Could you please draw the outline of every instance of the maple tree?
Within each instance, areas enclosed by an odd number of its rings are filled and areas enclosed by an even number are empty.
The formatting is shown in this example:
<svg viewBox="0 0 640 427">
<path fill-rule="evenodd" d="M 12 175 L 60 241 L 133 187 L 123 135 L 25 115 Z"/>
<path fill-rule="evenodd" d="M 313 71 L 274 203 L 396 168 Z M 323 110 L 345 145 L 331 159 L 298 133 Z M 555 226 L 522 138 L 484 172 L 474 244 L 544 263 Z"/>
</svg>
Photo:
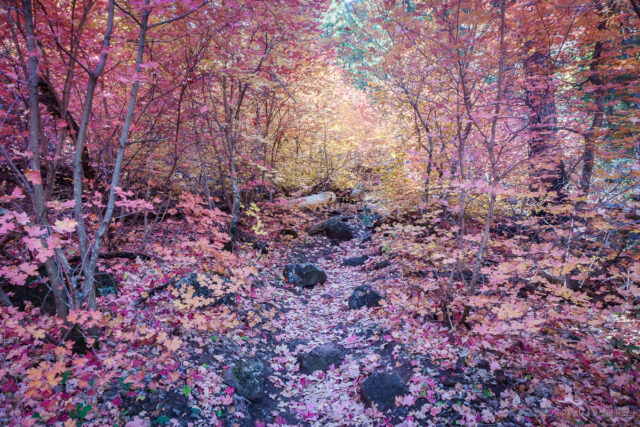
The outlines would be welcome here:
<svg viewBox="0 0 640 427">
<path fill-rule="evenodd" d="M 266 424 L 405 425 L 497 423 L 591 425 L 637 422 L 639 397 L 640 169 L 639 127 L 640 9 L 636 0 L 546 2 L 538 0 L 239 0 L 170 2 L 157 0 L 6 0 L 0 6 L 2 45 L 0 68 L 0 320 L 0 423 L 10 425 L 150 425 L 189 422 L 200 425 Z M 274 387 L 268 400 L 248 392 L 236 371 L 255 368 L 255 359 L 269 368 L 254 375 Z M 293 260 L 324 272 L 322 283 L 297 288 L 288 269 Z M 376 302 L 354 310 L 356 291 L 368 287 Z M 305 359 L 330 355 L 326 369 L 306 371 Z M 368 380 L 393 395 L 387 402 L 367 393 Z M 322 204 L 300 202 L 320 192 Z"/>
</svg>

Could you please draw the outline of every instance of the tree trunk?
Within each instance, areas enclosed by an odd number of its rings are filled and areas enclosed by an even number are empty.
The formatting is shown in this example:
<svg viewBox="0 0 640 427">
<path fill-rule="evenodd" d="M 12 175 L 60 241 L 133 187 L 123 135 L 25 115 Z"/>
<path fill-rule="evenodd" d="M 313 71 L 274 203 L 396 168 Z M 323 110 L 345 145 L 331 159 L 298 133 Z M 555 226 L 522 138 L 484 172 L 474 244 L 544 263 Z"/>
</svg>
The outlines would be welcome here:
<svg viewBox="0 0 640 427">
<path fill-rule="evenodd" d="M 74 187 L 74 214 L 77 224 L 78 237 L 82 262 L 82 269 L 86 278 L 81 292 L 76 299 L 77 304 L 82 305 L 86 300 L 88 309 L 95 309 L 96 304 L 95 299 L 94 278 L 93 276 L 99 253 L 101 235 L 97 232 L 94 238 L 93 253 L 88 252 L 90 244 L 82 208 L 83 204 L 82 198 L 83 188 L 83 166 L 86 149 L 85 145 L 87 128 L 91 117 L 94 94 L 98 79 L 104 68 L 108 54 L 107 50 L 109 46 L 113 25 L 115 1 L 109 0 L 107 24 L 103 41 L 103 49 L 98 63 L 94 71 L 90 73 L 87 87 L 81 120 L 76 140 L 73 175 Z M 112 182 L 111 193 L 115 188 Z"/>
<path fill-rule="evenodd" d="M 232 186 L 232 216 L 229 231 L 233 250 L 235 244 L 235 240 L 237 236 L 237 230 L 240 214 L 240 209 L 241 201 L 236 168 L 236 163 L 235 146 L 230 157 L 230 171 Z"/>
<path fill-rule="evenodd" d="M 31 157 L 29 161 L 29 168 L 41 178 L 40 149 L 39 141 L 40 131 L 40 119 L 38 86 L 39 82 L 38 75 L 38 57 L 36 49 L 31 0 L 23 0 L 22 3 L 28 59 L 27 70 L 28 74 L 26 78 L 28 83 L 29 99 L 29 148 L 31 152 Z M 45 266 L 54 294 L 57 315 L 62 318 L 66 318 L 68 311 L 67 301 L 65 297 L 65 291 L 60 271 L 53 257 L 49 257 L 45 262 Z M 32 197 L 34 208 L 36 223 L 48 230 L 48 225 L 44 189 L 41 182 L 33 182 Z M 42 243 L 46 248 L 46 241 L 42 238 Z"/>
<path fill-rule="evenodd" d="M 555 88 L 553 82 L 551 59 L 534 47 L 534 52 L 525 60 L 524 67 L 527 79 L 525 90 L 526 103 L 529 108 L 529 118 L 531 137 L 529 141 L 529 157 L 531 168 L 531 179 L 530 186 L 531 190 L 545 194 L 552 191 L 556 193 L 554 202 L 559 202 L 564 198 L 563 189 L 565 181 L 565 173 L 564 164 L 555 151 L 553 145 L 557 130 L 557 113 L 555 99 Z"/>
<path fill-rule="evenodd" d="M 603 89 L 603 82 L 599 73 L 599 68 L 603 51 L 603 43 L 599 39 L 595 44 L 589 69 L 590 73 L 588 81 L 596 87 L 595 98 L 596 110 L 594 114 L 591 126 L 585 137 L 583 156 L 583 165 L 579 185 L 584 197 L 586 198 L 590 189 L 590 185 L 595 159 L 595 143 L 598 137 L 598 131 L 602 128 L 604 115 L 605 93 Z M 606 21 L 601 21 L 598 26 L 598 30 L 603 31 L 606 27 Z"/>
</svg>

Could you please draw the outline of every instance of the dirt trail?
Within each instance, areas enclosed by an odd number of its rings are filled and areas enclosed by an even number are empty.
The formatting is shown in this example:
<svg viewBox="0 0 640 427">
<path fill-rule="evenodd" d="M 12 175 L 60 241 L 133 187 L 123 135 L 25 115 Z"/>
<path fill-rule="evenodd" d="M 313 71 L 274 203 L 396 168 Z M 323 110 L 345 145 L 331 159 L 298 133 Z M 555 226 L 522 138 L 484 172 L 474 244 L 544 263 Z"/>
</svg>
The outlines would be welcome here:
<svg viewBox="0 0 640 427">
<path fill-rule="evenodd" d="M 250 294 L 240 296 L 230 308 L 243 326 L 231 333 L 215 337 L 200 336 L 193 340 L 200 343 L 180 368 L 198 371 L 192 394 L 186 397 L 175 391 L 148 394 L 143 402 L 131 402 L 131 414 L 150 413 L 154 417 L 163 414 L 180 421 L 181 425 L 261 426 L 267 425 L 340 426 L 395 425 L 452 425 L 466 416 L 467 424 L 485 409 L 498 410 L 500 405 L 499 394 L 506 387 L 490 373 L 488 366 L 471 368 L 466 365 L 463 346 L 457 365 L 446 368 L 431 361 L 429 354 L 447 343 L 446 330 L 423 319 L 410 319 L 403 311 L 403 279 L 393 262 L 382 270 L 373 267 L 384 257 L 378 256 L 380 241 L 362 238 L 368 234 L 355 218 L 349 222 L 356 231 L 356 238 L 338 245 L 323 236 L 302 236 L 286 243 L 275 241 L 271 252 L 255 261 L 259 272 Z M 250 401 L 228 378 L 234 368 L 248 362 L 264 366 L 264 396 Z M 283 268 L 290 262 L 312 262 L 326 272 L 328 280 L 309 289 L 286 283 L 283 277 Z M 334 343 L 343 357 L 331 366 L 309 373 L 301 371 L 301 363 L 315 348 Z M 348 300 L 355 288 L 361 285 L 370 285 L 386 297 L 380 307 L 349 309 Z M 364 385 L 368 381 L 367 390 L 389 402 L 387 409 L 365 404 Z M 344 266 L 343 259 L 363 255 L 371 256 L 363 266 Z M 472 407 L 462 406 L 470 400 Z"/>
<path fill-rule="evenodd" d="M 412 362 L 408 353 L 392 337 L 393 333 L 386 324 L 385 317 L 377 313 L 385 307 L 350 310 L 347 302 L 355 287 L 365 284 L 376 286 L 370 280 L 370 266 L 342 266 L 343 258 L 373 253 L 373 244 L 363 244 L 360 237 L 333 247 L 325 236 L 312 237 L 302 248 L 295 248 L 283 257 L 273 256 L 278 262 L 263 270 L 264 284 L 256 287 L 254 303 L 275 308 L 276 315 L 270 322 L 261 327 L 262 335 L 256 342 L 248 341 L 255 346 L 255 357 L 266 362 L 268 371 L 267 395 L 261 403 L 249 403 L 245 409 L 248 417 L 243 424 L 252 425 L 254 421 L 284 421 L 296 425 L 379 425 L 386 417 L 376 410 L 365 406 L 360 395 L 360 383 L 373 371 L 403 370 L 405 380 L 412 376 L 411 368 L 419 372 L 429 367 L 416 359 Z M 329 343 L 336 343 L 345 347 L 347 352 L 343 362 L 325 372 L 317 371 L 312 374 L 301 373 L 298 357 L 317 347 Z M 327 272 L 328 282 L 309 288 L 301 288 L 286 284 L 281 277 L 286 259 L 312 262 Z M 408 407 L 393 409 L 388 415 L 389 420 L 398 421 L 407 415 Z M 250 349 L 246 354 L 254 354 Z"/>
</svg>

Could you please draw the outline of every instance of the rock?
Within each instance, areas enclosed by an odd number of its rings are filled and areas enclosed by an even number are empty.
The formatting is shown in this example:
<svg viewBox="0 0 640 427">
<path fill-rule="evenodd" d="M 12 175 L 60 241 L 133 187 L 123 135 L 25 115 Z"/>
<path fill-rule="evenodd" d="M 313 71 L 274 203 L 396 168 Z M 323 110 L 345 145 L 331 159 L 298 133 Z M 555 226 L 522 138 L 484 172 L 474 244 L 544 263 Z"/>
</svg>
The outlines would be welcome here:
<svg viewBox="0 0 640 427">
<path fill-rule="evenodd" d="M 37 270 L 37 275 L 28 277 L 23 285 L 17 285 L 7 284 L 0 282 L 0 285 L 5 293 L 12 293 L 13 295 L 9 298 L 12 304 L 22 310 L 24 310 L 27 302 L 40 309 L 44 313 L 52 315 L 56 315 L 56 308 L 54 295 L 51 288 L 46 270 L 44 265 Z M 117 294 L 118 282 L 112 274 L 98 271 L 94 275 L 94 284 L 96 291 L 96 296 L 100 297 L 113 294 Z M 82 283 L 84 277 L 79 277 L 79 283 Z"/>
<path fill-rule="evenodd" d="M 309 235 L 316 235 L 324 232 L 329 239 L 337 239 L 340 241 L 345 241 L 353 239 L 354 235 L 353 231 L 350 226 L 341 220 L 341 218 L 333 218 L 320 223 L 311 225 L 306 230 Z"/>
<path fill-rule="evenodd" d="M 298 237 L 298 233 L 295 230 L 291 229 L 282 229 L 279 234 L 283 236 L 290 236 L 295 239 L 296 238 Z"/>
<path fill-rule="evenodd" d="M 337 368 L 343 361 L 347 351 L 343 346 L 335 343 L 328 343 L 315 348 L 308 353 L 299 356 L 300 369 L 302 373 L 310 374 L 318 370 L 325 371 L 332 365 Z"/>
<path fill-rule="evenodd" d="M 384 411 L 395 407 L 395 397 L 407 394 L 406 381 L 399 372 L 392 371 L 390 372 L 376 372 L 370 375 L 361 385 L 361 396 L 364 403 L 368 406 L 377 405 L 379 410 Z"/>
<path fill-rule="evenodd" d="M 284 269 L 283 274 L 289 283 L 302 286 L 303 287 L 312 287 L 318 284 L 323 284 L 327 279 L 326 273 L 320 268 L 311 263 L 304 263 L 300 264 L 288 264 Z"/>
<path fill-rule="evenodd" d="M 367 255 L 363 255 L 358 257 L 345 258 L 342 264 L 344 266 L 360 266 L 364 264 L 368 258 L 368 256 Z"/>
<path fill-rule="evenodd" d="M 308 344 L 308 340 L 304 339 L 294 339 L 287 342 L 286 341 L 286 345 L 290 352 L 294 352 L 297 348 L 299 346 L 300 346 Z"/>
<path fill-rule="evenodd" d="M 349 225 L 339 220 L 331 220 L 331 222 L 326 226 L 325 233 L 328 238 L 333 239 L 331 238 L 337 239 L 341 241 L 345 241 L 353 239 L 354 235 L 353 231 Z"/>
<path fill-rule="evenodd" d="M 325 192 L 301 198 L 295 201 L 300 207 L 314 210 L 320 207 L 325 205 L 330 204 L 336 201 L 336 197 L 335 193 L 331 192 Z"/>
<path fill-rule="evenodd" d="M 376 270 L 382 269 L 387 267 L 391 264 L 389 260 L 384 260 L 374 264 L 373 268 Z"/>
<path fill-rule="evenodd" d="M 354 290 L 348 301 L 349 307 L 351 309 L 358 309 L 364 307 L 371 307 L 378 306 L 381 299 L 383 299 L 381 295 L 377 293 L 374 289 L 367 285 L 361 285 L 354 289 Z"/>
<path fill-rule="evenodd" d="M 338 246 L 340 245 L 340 241 L 339 240 L 334 238 L 335 239 L 330 239 L 330 244 L 333 246 Z"/>
<path fill-rule="evenodd" d="M 230 306 L 235 305 L 236 294 L 226 293 L 226 290 L 230 281 L 228 278 L 219 275 L 198 273 L 193 273 L 182 278 L 173 285 L 179 292 L 178 300 L 182 303 L 186 304 L 193 308 L 207 308 L 213 306 L 226 305 Z"/>
<path fill-rule="evenodd" d="M 370 229 L 374 227 L 375 223 L 381 219 L 381 217 L 378 213 L 374 212 L 368 207 L 364 207 L 359 212 L 357 216 L 365 227 Z"/>
<path fill-rule="evenodd" d="M 257 402 L 263 399 L 265 392 L 265 370 L 264 365 L 260 360 L 251 359 L 246 361 L 240 362 L 233 366 L 225 372 L 223 377 L 226 383 L 234 388 L 237 393 L 242 396 L 253 402 Z"/>
<path fill-rule="evenodd" d="M 112 274 L 105 272 L 97 272 L 94 276 L 96 292 L 98 296 L 103 297 L 109 295 L 117 295 L 118 291 L 118 282 Z"/>
</svg>

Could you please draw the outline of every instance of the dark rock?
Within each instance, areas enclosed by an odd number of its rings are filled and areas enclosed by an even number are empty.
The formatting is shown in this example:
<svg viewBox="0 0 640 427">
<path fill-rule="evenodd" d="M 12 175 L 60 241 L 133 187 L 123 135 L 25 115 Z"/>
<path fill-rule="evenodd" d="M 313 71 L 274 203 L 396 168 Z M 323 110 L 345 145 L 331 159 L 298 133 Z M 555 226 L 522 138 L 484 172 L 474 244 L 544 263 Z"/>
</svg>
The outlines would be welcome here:
<svg viewBox="0 0 640 427">
<path fill-rule="evenodd" d="M 280 235 L 285 236 L 290 236 L 294 238 L 294 239 L 298 237 L 298 233 L 295 230 L 291 229 L 283 229 L 280 231 Z"/>
<path fill-rule="evenodd" d="M 218 275 L 192 273 L 184 277 L 178 281 L 174 285 L 181 293 L 189 296 L 188 299 L 192 300 L 191 296 L 198 297 L 197 300 L 188 302 L 191 306 L 195 304 L 201 309 L 213 306 L 226 305 L 231 306 L 235 305 L 235 300 L 237 295 L 232 293 L 219 296 L 226 286 L 230 281 L 228 278 Z"/>
<path fill-rule="evenodd" d="M 286 342 L 287 348 L 288 348 L 290 352 L 294 352 L 298 346 L 304 345 L 308 344 L 308 340 L 304 339 L 295 339 L 290 341 Z"/>
<path fill-rule="evenodd" d="M 457 383 L 463 383 L 465 380 L 464 375 L 457 373 L 453 371 L 449 370 L 443 372 L 444 375 L 439 379 L 442 383 L 444 388 L 450 388 L 454 387 Z"/>
<path fill-rule="evenodd" d="M 14 294 L 9 297 L 12 304 L 22 310 L 26 307 L 25 303 L 29 302 L 35 307 L 39 308 L 44 313 L 52 315 L 56 315 L 56 308 L 54 295 L 49 282 L 45 267 L 43 266 L 37 270 L 38 275 L 28 277 L 24 285 L 15 285 L 0 283 L 4 292 Z M 109 273 L 97 271 L 94 275 L 94 284 L 96 291 L 96 295 L 100 297 L 117 293 L 119 283 L 114 276 Z M 83 278 L 81 275 L 78 279 L 79 283 L 83 283 Z"/>
<path fill-rule="evenodd" d="M 376 270 L 382 269 L 387 267 L 391 264 L 389 260 L 384 260 L 374 264 L 373 268 Z"/>
<path fill-rule="evenodd" d="M 407 393 L 406 381 L 399 372 L 391 371 L 393 372 L 376 372 L 370 375 L 361 385 L 361 396 L 364 403 L 368 406 L 377 405 L 379 410 L 384 411 L 395 407 L 395 397 L 403 395 Z"/>
<path fill-rule="evenodd" d="M 335 368 L 339 366 L 345 357 L 347 350 L 341 345 L 334 343 L 328 343 L 315 348 L 308 353 L 299 356 L 299 361 L 301 369 L 301 372 L 310 374 L 317 370 L 326 371 L 332 364 Z"/>
<path fill-rule="evenodd" d="M 304 263 L 300 264 L 288 264 L 284 269 L 283 274 L 289 283 L 305 287 L 311 287 L 326 282 L 327 276 L 325 272 L 320 268 L 311 263 Z"/>
<path fill-rule="evenodd" d="M 341 241 L 345 241 L 353 239 L 354 235 L 353 231 L 349 225 L 339 220 L 330 220 L 325 229 L 325 233 L 327 237 L 331 239 L 335 238 Z"/>
<path fill-rule="evenodd" d="M 223 376 L 226 383 L 234 388 L 237 393 L 251 401 L 257 402 L 263 399 L 265 394 L 265 371 L 264 364 L 258 360 L 251 359 L 246 361 L 240 362 L 235 365 L 226 371 Z"/>
<path fill-rule="evenodd" d="M 340 245 L 340 241 L 337 239 L 330 239 L 330 244 L 333 246 L 338 246 Z"/>
<path fill-rule="evenodd" d="M 351 309 L 358 309 L 364 307 L 369 307 L 378 306 L 381 299 L 383 299 L 381 295 L 377 293 L 374 289 L 367 285 L 361 285 L 354 289 L 354 291 L 350 297 L 348 301 L 349 307 Z"/>
<path fill-rule="evenodd" d="M 236 304 L 237 294 L 235 293 L 229 293 L 217 299 L 213 304 L 214 308 L 216 306 L 225 305 L 230 307 L 238 305 Z"/>
<path fill-rule="evenodd" d="M 367 255 L 363 255 L 358 257 L 345 258 L 342 265 L 345 266 L 360 266 L 364 264 L 368 258 L 368 256 Z"/>
<path fill-rule="evenodd" d="M 55 298 L 49 284 L 45 267 L 38 268 L 38 275 L 28 277 L 24 285 L 1 284 L 3 291 L 9 294 L 9 298 L 12 304 L 22 310 L 26 309 L 26 301 L 38 308 L 44 313 L 52 315 L 56 314 Z"/>
<path fill-rule="evenodd" d="M 118 282 L 112 274 L 105 272 L 99 272 L 94 275 L 95 285 L 97 296 L 103 297 L 109 295 L 117 295 L 118 291 Z"/>
<path fill-rule="evenodd" d="M 313 235 L 324 233 L 330 239 L 336 239 L 340 241 L 345 241 L 353 239 L 354 235 L 353 231 L 350 226 L 337 217 L 325 221 L 311 226 L 306 229 L 308 234 Z"/>
<path fill-rule="evenodd" d="M 357 216 L 366 228 L 372 228 L 377 221 L 381 219 L 381 216 L 377 213 L 373 212 L 369 207 L 364 207 Z"/>
</svg>

